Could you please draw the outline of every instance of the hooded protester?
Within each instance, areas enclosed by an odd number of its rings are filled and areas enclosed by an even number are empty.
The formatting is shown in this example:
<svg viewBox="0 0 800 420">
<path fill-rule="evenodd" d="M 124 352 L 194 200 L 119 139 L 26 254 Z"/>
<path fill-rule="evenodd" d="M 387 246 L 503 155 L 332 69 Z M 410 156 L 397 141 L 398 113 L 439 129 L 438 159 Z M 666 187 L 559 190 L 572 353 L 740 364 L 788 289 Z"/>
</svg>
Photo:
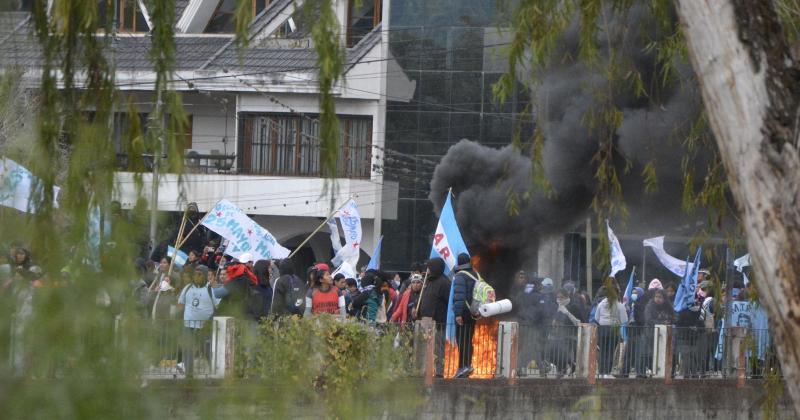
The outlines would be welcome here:
<svg viewBox="0 0 800 420">
<path fill-rule="evenodd" d="M 695 294 L 695 299 L 691 307 L 678 312 L 676 317 L 675 326 L 676 355 L 680 356 L 681 368 L 684 378 L 696 378 L 705 373 L 704 360 L 703 354 L 706 347 L 706 338 L 702 308 L 704 297 L 699 294 Z"/>
<path fill-rule="evenodd" d="M 417 314 L 414 314 L 415 319 L 425 320 L 427 318 L 433 320 L 436 324 L 435 354 L 436 358 L 435 375 L 439 377 L 443 376 L 444 370 L 444 354 L 445 346 L 444 339 L 450 288 L 450 282 L 448 278 L 444 276 L 445 263 L 442 258 L 436 257 L 431 259 L 427 263 L 428 277 L 421 292 L 420 305 Z"/>
<path fill-rule="evenodd" d="M 278 265 L 280 276 L 275 283 L 271 308 L 271 314 L 278 316 L 301 315 L 305 312 L 305 298 L 306 290 L 304 281 L 295 275 L 294 269 L 291 260 L 287 258 L 279 262 Z"/>
<path fill-rule="evenodd" d="M 475 320 L 471 311 L 474 288 L 479 277 L 472 267 L 469 255 L 462 253 L 457 256 L 457 265 L 454 269 L 455 275 L 453 279 L 453 309 L 456 324 L 456 340 L 459 350 L 458 369 L 454 378 L 467 378 L 473 371 L 471 363 L 473 350 L 472 339 L 475 327 Z"/>
<path fill-rule="evenodd" d="M 347 310 L 351 313 L 354 314 L 359 318 L 363 318 L 366 314 L 366 305 L 372 291 L 377 283 L 380 276 L 378 271 L 373 269 L 369 269 L 362 274 L 361 279 L 361 286 L 358 290 L 358 293 L 354 293 L 351 299 L 351 303 Z"/>
<path fill-rule="evenodd" d="M 450 285 L 450 281 L 444 275 L 445 264 L 443 259 L 437 257 L 430 259 L 427 263 L 427 267 L 429 271 L 427 282 L 423 285 L 424 289 L 422 294 L 418 318 L 431 318 L 438 324 L 445 324 L 447 319 L 447 314 Z"/>
<path fill-rule="evenodd" d="M 259 283 L 257 278 L 253 271 L 253 256 L 249 253 L 244 253 L 239 256 L 237 261 L 225 267 L 226 275 L 223 286 L 218 288 L 213 289 L 215 297 L 224 298 L 220 308 L 219 313 L 225 316 L 229 316 L 242 319 L 254 317 L 250 308 L 252 305 L 250 289 L 257 287 Z"/>
<path fill-rule="evenodd" d="M 256 319 L 260 319 L 267 316 L 270 312 L 272 299 L 273 289 L 270 284 L 270 261 L 266 260 L 258 260 L 253 267 L 253 271 L 257 279 L 257 284 L 254 289 L 261 295 L 261 302 L 258 306 L 254 304 L 250 311 L 254 312 L 251 315 Z"/>
<path fill-rule="evenodd" d="M 638 356 L 636 364 L 636 375 L 640 378 L 647 377 L 647 368 L 652 365 L 654 330 L 654 325 L 672 325 L 674 314 L 672 303 L 667 300 L 666 293 L 663 289 L 657 288 L 652 288 L 647 292 L 652 292 L 652 296 L 646 306 L 644 311 L 645 327 L 643 328 L 642 343 L 639 347 Z"/>
<path fill-rule="evenodd" d="M 519 308 L 518 314 L 521 321 L 520 334 L 526 345 L 520 351 L 522 366 L 528 366 L 532 360 L 536 360 L 539 376 L 544 377 L 548 373 L 549 365 L 544 358 L 547 348 L 547 342 L 546 338 L 548 331 L 551 327 L 553 317 L 556 313 L 558 307 L 556 302 L 552 279 L 547 277 L 528 285 L 518 294 L 516 304 Z"/>
</svg>

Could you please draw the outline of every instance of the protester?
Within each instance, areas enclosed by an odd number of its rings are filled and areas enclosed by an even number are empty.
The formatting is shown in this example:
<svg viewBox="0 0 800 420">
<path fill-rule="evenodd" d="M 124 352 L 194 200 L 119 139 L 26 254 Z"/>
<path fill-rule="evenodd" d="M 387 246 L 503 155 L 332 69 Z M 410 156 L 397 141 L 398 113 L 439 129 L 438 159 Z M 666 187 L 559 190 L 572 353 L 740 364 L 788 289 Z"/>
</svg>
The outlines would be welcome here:
<svg viewBox="0 0 800 420">
<path fill-rule="evenodd" d="M 427 267 L 428 277 L 426 282 L 423 286 L 420 299 L 420 306 L 416 314 L 413 314 L 415 319 L 420 319 L 424 321 L 426 318 L 436 323 L 436 333 L 435 351 L 436 359 L 435 374 L 440 377 L 444 374 L 444 337 L 448 306 L 450 282 L 444 275 L 445 264 L 443 259 L 437 257 L 431 259 L 426 263 Z"/>
<path fill-rule="evenodd" d="M 356 312 L 353 308 L 353 300 L 359 296 L 360 292 L 358 288 L 358 283 L 356 279 L 352 278 L 346 278 L 346 286 L 347 292 L 345 298 L 347 313 L 350 316 L 356 316 Z"/>
<path fill-rule="evenodd" d="M 225 269 L 226 273 L 226 278 L 222 287 L 213 289 L 215 297 L 224 298 L 219 308 L 219 313 L 224 316 L 230 316 L 241 319 L 252 318 L 249 310 L 250 304 L 251 289 L 258 285 L 258 279 L 252 270 L 253 266 L 253 256 L 249 253 L 243 253 L 238 258 L 236 262 L 227 265 Z"/>
<path fill-rule="evenodd" d="M 675 338 L 676 356 L 680 357 L 681 368 L 684 378 L 696 378 L 705 373 L 703 366 L 704 361 L 703 356 L 706 345 L 705 343 L 706 337 L 703 329 L 704 323 L 702 316 L 702 307 L 703 297 L 696 293 L 691 307 L 678 312 L 675 324 Z M 675 371 L 674 368 L 677 364 L 673 362 L 673 375 Z"/>
<path fill-rule="evenodd" d="M 252 297 L 253 301 L 251 306 L 249 307 L 250 315 L 254 318 L 258 320 L 268 316 L 271 308 L 273 289 L 270 283 L 270 274 L 269 269 L 272 262 L 268 260 L 258 260 L 253 267 L 253 271 L 258 281 L 255 290 L 260 296 L 260 302 L 257 296 Z"/>
<path fill-rule="evenodd" d="M 599 353 L 598 370 L 601 378 L 606 379 L 614 378 L 610 375 L 613 364 L 613 358 L 616 347 L 619 343 L 620 339 L 619 327 L 628 324 L 628 318 L 626 308 L 619 300 L 619 290 L 613 287 L 606 292 L 606 297 L 601 300 L 596 309 L 595 318 L 598 325 L 598 333 Z"/>
<path fill-rule="evenodd" d="M 186 377 L 192 377 L 194 372 L 194 360 L 198 349 L 202 350 L 201 354 L 207 357 L 208 353 L 203 344 L 210 338 L 210 330 L 205 327 L 205 322 L 213 317 L 217 303 L 208 280 L 208 267 L 199 264 L 188 266 L 183 273 L 190 278 L 191 282 L 182 289 L 178 299 L 178 308 L 183 311 L 184 329 L 182 340 L 182 350 L 178 368 L 185 369 Z"/>
<path fill-rule="evenodd" d="M 305 311 L 305 300 L 306 290 L 305 283 L 295 274 L 291 259 L 287 258 L 279 262 L 278 266 L 281 276 L 276 280 L 271 308 L 271 313 L 277 317 L 295 315 L 302 315 Z"/>
<path fill-rule="evenodd" d="M 409 276 L 410 282 L 410 286 L 402 294 L 397 307 L 392 316 L 390 321 L 399 323 L 414 322 L 415 320 L 413 314 L 414 310 L 417 306 L 422 286 L 423 276 L 419 273 L 414 273 Z"/>
<path fill-rule="evenodd" d="M 305 315 L 328 313 L 329 314 L 340 314 L 342 318 L 346 318 L 346 312 L 345 299 L 340 289 L 334 286 L 329 267 L 325 264 L 318 264 L 315 266 L 314 283 L 314 287 L 308 291 L 305 300 Z"/>
<path fill-rule="evenodd" d="M 390 294 L 391 286 L 385 274 L 379 271 L 375 271 L 373 287 L 365 293 L 367 297 L 364 308 L 364 314 L 363 318 L 370 323 L 385 324 L 389 318 L 389 312 L 392 304 Z M 365 276 L 366 278 L 372 270 L 368 270 Z"/>
<path fill-rule="evenodd" d="M 556 293 L 557 309 L 552 321 L 552 328 L 548 336 L 548 349 L 546 359 L 556 366 L 558 378 L 564 376 L 570 367 L 575 372 L 575 359 L 577 344 L 578 326 L 585 321 L 583 310 L 580 304 L 574 301 L 570 296 L 572 295 L 569 289 L 563 288 Z"/>
<path fill-rule="evenodd" d="M 467 378 L 473 371 L 471 364 L 473 349 L 472 340 L 475 328 L 475 321 L 471 309 L 473 301 L 473 291 L 479 275 L 472 268 L 469 255 L 462 253 L 457 256 L 457 265 L 454 269 L 455 273 L 453 280 L 453 310 L 456 324 L 455 331 L 459 354 L 458 369 L 455 375 L 456 378 Z"/>
</svg>

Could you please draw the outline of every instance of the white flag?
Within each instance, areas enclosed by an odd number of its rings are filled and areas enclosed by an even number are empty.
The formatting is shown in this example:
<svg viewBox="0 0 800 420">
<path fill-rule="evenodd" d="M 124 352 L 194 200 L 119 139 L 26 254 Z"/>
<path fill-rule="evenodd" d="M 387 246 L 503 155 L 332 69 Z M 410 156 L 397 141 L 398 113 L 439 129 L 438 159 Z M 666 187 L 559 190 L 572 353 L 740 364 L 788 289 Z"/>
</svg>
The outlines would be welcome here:
<svg viewBox="0 0 800 420">
<path fill-rule="evenodd" d="M 607 224 L 608 239 L 610 244 L 611 262 L 611 269 L 610 276 L 614 276 L 617 272 L 625 270 L 627 264 L 618 239 L 610 227 L 608 220 L 606 220 Z"/>
<path fill-rule="evenodd" d="M 338 217 L 339 223 L 341 224 L 346 244 L 338 250 L 332 260 L 333 265 L 339 266 L 346 261 L 353 267 L 356 267 L 360 256 L 360 245 L 362 237 L 362 232 L 361 221 L 356 202 L 351 199 L 343 208 L 336 213 L 335 217 Z"/>
<path fill-rule="evenodd" d="M 33 190 L 38 180 L 29 170 L 10 159 L 6 158 L 0 158 L 0 205 L 13 208 L 25 212 L 36 213 L 35 204 L 31 202 Z M 60 190 L 59 186 L 53 186 L 53 203 L 54 207 L 58 208 L 57 198 Z"/>
<path fill-rule="evenodd" d="M 681 260 L 670 255 L 664 250 L 664 236 L 660 236 L 658 237 L 650 238 L 643 240 L 643 246 L 647 247 L 651 247 L 656 256 L 665 268 L 666 268 L 677 276 L 683 277 L 687 269 L 687 264 L 685 260 Z M 689 262 L 688 266 L 689 271 L 693 268 L 693 263 Z"/>
<path fill-rule="evenodd" d="M 742 273 L 745 285 L 749 285 L 749 279 L 743 269 L 751 265 L 749 253 L 737 259 L 732 263 L 738 272 Z"/>
<path fill-rule="evenodd" d="M 245 251 L 251 253 L 256 261 L 260 260 L 285 258 L 290 254 L 289 250 L 281 246 L 269 232 L 251 219 L 239 208 L 227 200 L 221 200 L 209 212 L 201 224 L 230 241 L 224 253 L 238 259 Z"/>
<path fill-rule="evenodd" d="M 331 240 L 332 246 L 334 253 L 338 253 L 342 246 L 337 222 L 335 217 L 328 220 L 328 225 L 330 232 L 331 236 Z"/>
</svg>

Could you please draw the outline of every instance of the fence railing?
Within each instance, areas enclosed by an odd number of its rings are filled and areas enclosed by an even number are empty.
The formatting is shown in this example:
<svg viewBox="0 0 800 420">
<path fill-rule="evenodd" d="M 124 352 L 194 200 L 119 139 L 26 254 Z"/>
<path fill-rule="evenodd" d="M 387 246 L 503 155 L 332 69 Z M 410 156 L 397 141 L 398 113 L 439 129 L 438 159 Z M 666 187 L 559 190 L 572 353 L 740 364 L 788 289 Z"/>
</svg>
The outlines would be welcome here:
<svg viewBox="0 0 800 420">
<path fill-rule="evenodd" d="M 500 322 L 489 319 L 462 325 L 450 325 L 421 322 L 403 325 L 391 324 L 368 326 L 372 339 L 380 338 L 392 343 L 387 347 L 395 356 L 399 374 L 407 376 L 423 376 L 430 385 L 435 377 L 483 379 L 505 378 L 512 382 L 522 378 L 563 379 L 583 379 L 591 383 L 608 379 L 645 378 L 661 379 L 668 383 L 674 380 L 695 379 L 732 379 L 743 385 L 745 380 L 782 375 L 770 331 L 738 327 L 723 329 L 687 328 L 659 325 L 653 327 L 635 326 L 600 326 L 589 324 L 544 327 L 516 322 Z M 254 363 L 260 363 L 259 370 L 264 373 L 264 354 L 257 354 L 263 342 L 254 338 L 270 339 L 268 329 L 260 328 L 256 322 L 216 316 L 202 325 L 187 325 L 183 320 L 157 320 L 117 318 L 115 325 L 115 345 L 128 350 L 133 349 L 144 378 L 206 378 L 245 377 Z M 11 336 L 9 362 L 18 374 L 25 346 L 17 334 Z M 281 323 L 293 320 L 273 321 L 272 328 L 282 328 Z"/>
</svg>

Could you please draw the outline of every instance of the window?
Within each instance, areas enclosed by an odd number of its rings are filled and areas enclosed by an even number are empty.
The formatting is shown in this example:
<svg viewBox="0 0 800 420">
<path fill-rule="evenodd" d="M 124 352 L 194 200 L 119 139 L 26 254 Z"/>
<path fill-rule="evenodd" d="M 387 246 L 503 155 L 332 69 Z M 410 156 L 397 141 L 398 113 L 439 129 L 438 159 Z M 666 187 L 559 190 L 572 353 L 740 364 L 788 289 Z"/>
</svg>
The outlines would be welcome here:
<svg viewBox="0 0 800 420">
<path fill-rule="evenodd" d="M 348 15 L 347 38 L 347 45 L 352 46 L 358 43 L 362 38 L 376 27 L 381 21 L 382 11 L 382 0 L 361 0 L 358 6 L 355 0 L 349 0 Z"/>
<path fill-rule="evenodd" d="M 215 11 L 209 21 L 204 33 L 233 33 L 235 30 L 235 21 L 234 17 L 238 0 L 220 0 Z M 252 13 L 254 17 L 263 11 L 269 4 L 271 0 L 250 0 L 252 5 Z"/>
<path fill-rule="evenodd" d="M 320 176 L 320 162 L 319 127 L 316 119 L 286 114 L 245 114 L 240 117 L 239 167 L 242 173 L 277 175 Z M 340 126 L 342 130 L 339 158 L 337 166 L 337 177 L 364 178 L 370 177 L 372 129 L 372 117 L 362 117 L 340 116 Z"/>
<path fill-rule="evenodd" d="M 106 25 L 106 20 L 109 13 L 115 13 L 117 28 L 118 32 L 126 32 L 130 33 L 137 32 L 149 32 L 149 27 L 142 11 L 138 0 L 114 0 L 113 3 L 107 0 L 98 0 L 98 26 L 103 29 Z M 108 11 L 109 6 L 114 7 L 114 10 Z"/>
</svg>

